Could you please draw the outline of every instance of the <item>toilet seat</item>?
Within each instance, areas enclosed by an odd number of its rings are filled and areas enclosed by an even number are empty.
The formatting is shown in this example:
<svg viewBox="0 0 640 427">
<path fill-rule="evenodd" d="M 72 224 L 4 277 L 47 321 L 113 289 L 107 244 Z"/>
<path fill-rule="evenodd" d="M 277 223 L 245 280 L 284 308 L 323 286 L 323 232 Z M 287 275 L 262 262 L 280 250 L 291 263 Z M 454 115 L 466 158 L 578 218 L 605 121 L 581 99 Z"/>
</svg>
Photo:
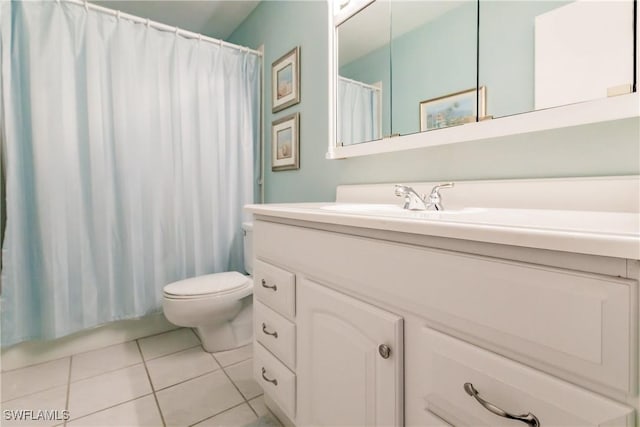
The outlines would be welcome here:
<svg viewBox="0 0 640 427">
<path fill-rule="evenodd" d="M 237 272 L 225 272 L 199 276 L 174 282 L 165 286 L 163 290 L 164 297 L 170 299 L 200 299 L 231 294 L 240 292 L 244 290 L 252 284 L 251 277 L 243 275 Z"/>
</svg>

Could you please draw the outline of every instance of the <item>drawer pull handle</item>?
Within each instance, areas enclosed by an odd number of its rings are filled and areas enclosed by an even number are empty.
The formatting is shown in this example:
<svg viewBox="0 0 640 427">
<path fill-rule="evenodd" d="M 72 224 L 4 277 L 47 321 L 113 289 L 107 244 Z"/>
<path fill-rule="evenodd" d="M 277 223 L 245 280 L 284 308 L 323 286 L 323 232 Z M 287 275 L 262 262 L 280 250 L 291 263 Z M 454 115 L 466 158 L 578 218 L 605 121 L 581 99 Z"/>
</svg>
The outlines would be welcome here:
<svg viewBox="0 0 640 427">
<path fill-rule="evenodd" d="M 262 330 L 264 334 L 272 336 L 277 339 L 278 338 L 278 334 L 277 331 L 273 332 L 268 332 L 266 328 L 268 327 L 266 325 L 263 321 L 262 326 Z"/>
<path fill-rule="evenodd" d="M 480 397 L 478 392 L 471 383 L 465 383 L 464 388 L 465 392 L 476 399 L 484 408 L 496 415 L 509 419 L 520 421 L 532 427 L 540 427 L 540 423 L 537 417 L 531 413 L 519 415 L 514 415 L 507 412 Z"/>
<path fill-rule="evenodd" d="M 267 285 L 265 279 L 262 279 L 261 282 L 262 287 L 273 290 L 273 291 L 277 291 L 277 286 L 275 285 Z"/>
<path fill-rule="evenodd" d="M 266 370 L 263 366 L 262 369 L 262 377 L 264 380 L 273 384 L 276 386 L 278 385 L 278 383 L 277 379 L 273 379 L 273 380 L 266 377 Z"/>
</svg>

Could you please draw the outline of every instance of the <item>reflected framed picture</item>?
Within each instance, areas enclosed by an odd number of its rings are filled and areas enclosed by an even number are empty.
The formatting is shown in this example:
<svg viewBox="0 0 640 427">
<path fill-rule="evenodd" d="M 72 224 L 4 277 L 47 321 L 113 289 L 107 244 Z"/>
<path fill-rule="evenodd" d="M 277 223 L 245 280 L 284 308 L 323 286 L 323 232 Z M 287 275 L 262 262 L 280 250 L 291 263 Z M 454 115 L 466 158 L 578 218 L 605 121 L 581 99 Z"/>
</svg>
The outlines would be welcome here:
<svg viewBox="0 0 640 427">
<path fill-rule="evenodd" d="M 277 112 L 300 102 L 300 47 L 296 47 L 277 60 L 272 65 L 272 112 Z"/>
<path fill-rule="evenodd" d="M 299 142 L 299 112 L 277 120 L 272 123 L 272 171 L 278 171 L 299 169 L 300 165 L 300 160 L 299 151 L 300 147 Z"/>
<path fill-rule="evenodd" d="M 419 108 L 420 120 L 420 131 L 425 131 L 459 125 L 476 121 L 476 117 L 483 119 L 486 113 L 486 89 L 484 86 L 477 89 L 471 89 L 420 102 Z"/>
</svg>

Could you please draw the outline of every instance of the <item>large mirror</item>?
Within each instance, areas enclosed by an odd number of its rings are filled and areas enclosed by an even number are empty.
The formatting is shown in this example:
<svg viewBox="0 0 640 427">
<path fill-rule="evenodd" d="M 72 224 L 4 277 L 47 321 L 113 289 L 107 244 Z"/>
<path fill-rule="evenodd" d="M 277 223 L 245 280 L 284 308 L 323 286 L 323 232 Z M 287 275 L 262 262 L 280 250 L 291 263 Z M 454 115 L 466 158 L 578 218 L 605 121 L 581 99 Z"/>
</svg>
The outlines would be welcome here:
<svg viewBox="0 0 640 427">
<path fill-rule="evenodd" d="M 509 1 L 479 0 L 479 84 L 487 88 L 487 114 L 495 118 L 602 98 L 632 92 L 634 77 L 634 4 L 633 0 L 581 0 L 573 1 L 531 0 Z"/>
<path fill-rule="evenodd" d="M 346 21 L 340 24 L 337 30 L 338 61 L 337 62 L 338 76 L 336 84 L 337 88 L 337 145 L 344 146 L 377 140 L 390 135 L 391 125 L 391 83 L 389 1 L 378 0 L 370 4 Z"/>
<path fill-rule="evenodd" d="M 422 139 L 412 138 L 406 148 L 428 145 L 442 129 L 497 118 L 609 98 L 636 91 L 636 39 L 634 17 L 638 15 L 634 0 L 526 0 L 510 1 L 488 0 L 343 0 L 348 6 L 350 17 L 340 16 L 334 33 L 335 91 L 335 138 L 330 148 L 330 157 L 341 157 L 331 147 L 366 146 L 363 142 L 380 140 L 378 152 L 392 151 L 402 138 L 389 138 L 427 132 Z M 368 154 L 371 150 L 354 147 L 342 152 Z M 598 119 L 598 114 L 585 114 L 585 124 Z M 620 117 L 631 114 L 627 103 L 620 109 Z M 443 143 L 456 142 L 455 137 L 442 136 Z M 567 113 L 567 121 L 575 125 L 574 115 Z M 465 141 L 473 139 L 473 135 L 464 134 Z M 594 111 L 586 104 L 584 111 Z M 505 134 L 496 129 L 495 135 Z"/>
</svg>

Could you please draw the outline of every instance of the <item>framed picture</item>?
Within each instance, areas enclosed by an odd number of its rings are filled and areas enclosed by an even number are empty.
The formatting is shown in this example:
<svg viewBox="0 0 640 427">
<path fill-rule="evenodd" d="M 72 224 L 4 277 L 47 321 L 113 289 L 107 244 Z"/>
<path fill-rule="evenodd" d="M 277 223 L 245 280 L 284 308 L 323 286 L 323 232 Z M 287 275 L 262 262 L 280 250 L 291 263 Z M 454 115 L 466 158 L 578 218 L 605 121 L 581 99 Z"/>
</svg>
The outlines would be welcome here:
<svg viewBox="0 0 640 427">
<path fill-rule="evenodd" d="M 471 89 L 432 99 L 420 102 L 419 110 L 420 118 L 420 131 L 424 131 L 448 127 L 476 121 L 476 117 L 483 118 L 486 113 L 486 90 L 484 86 L 477 89 Z"/>
<path fill-rule="evenodd" d="M 277 171 L 299 169 L 300 165 L 299 147 L 299 112 L 274 121 L 272 125 L 272 171 Z"/>
<path fill-rule="evenodd" d="M 300 102 L 300 65 L 299 61 L 300 55 L 300 47 L 296 47 L 288 52 L 272 64 L 272 112 L 277 112 Z"/>
</svg>

